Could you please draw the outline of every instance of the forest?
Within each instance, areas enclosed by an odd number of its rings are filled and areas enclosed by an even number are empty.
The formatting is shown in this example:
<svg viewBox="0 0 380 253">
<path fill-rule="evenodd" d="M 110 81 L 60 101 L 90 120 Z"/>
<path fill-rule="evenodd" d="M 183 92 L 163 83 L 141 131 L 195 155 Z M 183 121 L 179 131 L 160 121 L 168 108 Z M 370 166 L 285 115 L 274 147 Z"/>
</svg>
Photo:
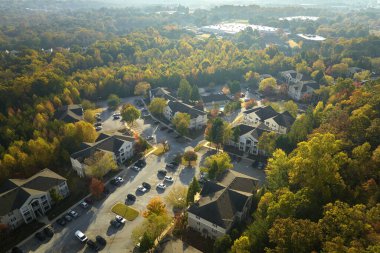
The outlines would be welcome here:
<svg viewBox="0 0 380 253">
<path fill-rule="evenodd" d="M 239 237 L 219 239 L 215 245 L 234 252 L 380 252 L 380 190 L 379 186 L 380 148 L 380 81 L 362 81 L 369 78 L 353 78 L 345 74 L 350 66 L 368 70 L 367 74 L 380 73 L 380 37 L 372 33 L 371 27 L 380 27 L 380 14 L 373 10 L 349 13 L 327 11 L 322 9 L 264 8 L 256 6 L 243 7 L 223 6 L 207 10 L 196 10 L 190 14 L 188 8 L 172 15 L 152 13 L 158 9 L 78 9 L 59 11 L 31 11 L 19 8 L 17 2 L 9 1 L 0 5 L 0 182 L 8 178 L 27 177 L 44 168 L 62 168 L 70 165 L 69 154 L 77 150 L 81 142 L 93 142 L 97 135 L 90 122 L 67 124 L 54 119 L 54 112 L 62 105 L 81 103 L 85 109 L 93 108 L 95 102 L 106 99 L 111 93 L 123 97 L 132 96 L 137 83 L 147 82 L 153 87 L 177 88 L 183 78 L 196 87 L 211 87 L 235 81 L 257 87 L 256 74 L 269 74 L 276 77 L 280 71 L 294 69 L 324 85 L 318 92 L 318 100 L 297 119 L 289 133 L 276 139 L 276 148 L 266 166 L 267 181 L 257 198 L 257 210 L 252 214 L 253 221 Z M 325 41 L 310 47 L 303 47 L 285 52 L 275 45 L 262 46 L 260 34 L 247 30 L 226 38 L 214 36 L 202 39 L 183 27 L 207 25 L 232 19 L 247 19 L 251 23 L 274 26 L 293 32 L 317 33 L 327 37 Z M 278 17 L 297 14 L 322 16 L 317 22 L 279 22 Z"/>
</svg>

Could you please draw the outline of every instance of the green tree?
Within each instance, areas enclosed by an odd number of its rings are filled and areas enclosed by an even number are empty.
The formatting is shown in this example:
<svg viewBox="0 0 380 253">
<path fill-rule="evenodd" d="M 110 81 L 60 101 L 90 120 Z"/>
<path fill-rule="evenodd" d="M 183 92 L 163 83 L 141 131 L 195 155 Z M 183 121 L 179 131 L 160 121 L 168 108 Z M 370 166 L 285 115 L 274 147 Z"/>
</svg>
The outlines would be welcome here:
<svg viewBox="0 0 380 253">
<path fill-rule="evenodd" d="M 215 163 L 217 166 L 217 170 L 215 174 L 215 176 L 216 178 L 222 175 L 227 169 L 231 169 L 233 166 L 231 162 L 230 155 L 229 157 L 228 153 L 222 152 L 217 153 L 217 154 L 207 157 L 205 161 L 205 167 L 210 170 L 211 169 L 215 169 Z M 213 179 L 212 174 L 209 173 L 209 177 L 212 179 Z"/>
<path fill-rule="evenodd" d="M 199 101 L 201 98 L 201 96 L 200 96 L 198 87 L 195 85 L 193 85 L 192 88 L 190 98 L 191 101 Z"/>
<path fill-rule="evenodd" d="M 262 80 L 259 85 L 259 91 L 268 94 L 274 93 L 275 89 L 276 89 L 277 85 L 276 79 L 272 78 L 266 78 Z"/>
<path fill-rule="evenodd" d="M 259 150 L 264 151 L 266 155 L 271 156 L 274 151 L 276 147 L 276 142 L 277 136 L 275 132 L 264 132 L 259 138 L 258 146 Z"/>
<path fill-rule="evenodd" d="M 213 246 L 213 252 L 216 253 L 228 253 L 232 243 L 231 237 L 227 234 L 223 236 L 216 239 Z"/>
<path fill-rule="evenodd" d="M 186 113 L 177 112 L 174 117 L 173 116 L 172 122 L 175 128 L 178 132 L 182 136 L 187 134 L 190 126 L 190 115 Z"/>
<path fill-rule="evenodd" d="M 138 83 L 137 83 L 134 90 L 134 94 L 137 95 L 142 96 L 146 96 L 148 91 L 151 87 L 151 85 L 147 82 L 140 82 Z"/>
<path fill-rule="evenodd" d="M 182 209 L 186 207 L 187 195 L 188 190 L 187 187 L 181 185 L 177 185 L 177 186 L 172 187 L 168 194 L 165 198 L 166 201 L 175 208 L 177 208 Z"/>
<path fill-rule="evenodd" d="M 250 253 L 250 246 L 249 237 L 247 236 L 241 236 L 241 237 L 234 241 L 234 243 L 232 247 L 231 248 L 231 252 L 234 253 Z"/>
<path fill-rule="evenodd" d="M 184 153 L 183 158 L 187 163 L 188 161 L 188 165 L 189 167 L 191 166 L 191 162 L 193 162 L 197 161 L 198 157 L 197 153 L 192 150 L 189 150 Z"/>
<path fill-rule="evenodd" d="M 158 116 L 163 115 L 164 109 L 165 108 L 167 103 L 165 99 L 163 98 L 154 98 L 151 102 L 149 106 L 149 110 L 153 115 L 157 115 Z"/>
<path fill-rule="evenodd" d="M 181 79 L 180 83 L 179 84 L 178 93 L 178 97 L 182 99 L 182 101 L 186 103 L 187 102 L 189 101 L 192 91 L 192 88 L 188 81 L 185 79 Z"/>
<path fill-rule="evenodd" d="M 116 108 L 120 105 L 121 101 L 120 98 L 116 95 L 114 94 L 110 94 L 112 95 L 109 95 L 107 103 L 108 103 L 109 108 L 111 108 L 113 110 L 118 109 Z"/>
<path fill-rule="evenodd" d="M 275 245 L 274 249 L 266 252 L 277 253 L 310 252 L 317 252 L 320 247 L 321 231 L 317 223 L 315 223 L 309 220 L 300 220 L 292 218 L 287 218 L 285 219 L 277 219 L 272 226 L 268 232 L 269 238 L 271 243 Z"/>
<path fill-rule="evenodd" d="M 57 190 L 54 188 L 52 188 L 49 192 L 51 198 L 54 204 L 55 203 L 56 203 L 62 200 L 64 198 L 59 194 L 58 194 Z"/>
<path fill-rule="evenodd" d="M 221 118 L 217 117 L 208 124 L 205 131 L 205 139 L 215 144 L 218 150 L 220 148 L 222 144 L 226 143 L 230 140 L 232 135 L 232 131 L 228 123 L 222 120 Z"/>
<path fill-rule="evenodd" d="M 294 102 L 292 100 L 288 100 L 290 101 L 285 102 L 283 106 L 284 106 L 284 110 L 287 111 L 295 118 L 297 117 L 298 109 L 298 105 Z"/>
<path fill-rule="evenodd" d="M 340 169 L 347 161 L 347 155 L 342 150 L 342 142 L 335 139 L 335 136 L 331 134 L 315 134 L 314 137 L 307 141 L 299 143 L 297 149 L 294 150 L 291 157 L 290 162 L 292 166 L 289 172 L 289 180 L 292 185 L 303 188 L 308 188 L 312 193 L 316 202 L 321 201 L 318 203 L 326 203 L 340 196 L 342 190 L 344 189 L 345 185 L 340 174 Z"/>
<path fill-rule="evenodd" d="M 133 125 L 133 122 L 138 119 L 141 115 L 141 111 L 136 108 L 136 107 L 131 104 L 126 104 L 122 106 L 121 113 L 123 120 L 127 122 L 128 124 Z"/>
<path fill-rule="evenodd" d="M 265 170 L 266 174 L 266 180 L 268 187 L 271 191 L 275 191 L 281 188 L 286 187 L 289 185 L 289 178 L 288 174 L 291 167 L 290 160 L 289 158 L 283 150 L 279 149 L 278 149 L 274 152 L 272 157 L 268 159 L 268 163 Z"/>
<path fill-rule="evenodd" d="M 85 168 L 86 175 L 96 177 L 94 178 L 102 179 L 105 174 L 110 171 L 113 170 L 117 169 L 117 165 L 114 159 L 112 154 L 99 151 L 97 151 L 92 155 L 84 160 Z"/>
<path fill-rule="evenodd" d="M 142 237 L 140 242 L 140 246 L 139 249 L 141 252 L 145 252 L 152 248 L 154 245 L 154 239 L 153 239 L 149 236 L 147 232 L 145 232 Z"/>
<path fill-rule="evenodd" d="M 241 90 L 240 83 L 237 81 L 231 81 L 227 82 L 227 85 L 231 94 L 234 95 L 237 93 L 239 93 Z"/>
<path fill-rule="evenodd" d="M 189 204 L 194 202 L 194 198 L 196 194 L 200 192 L 201 189 L 199 184 L 198 180 L 194 177 L 192 181 L 189 186 L 187 193 L 186 199 L 186 203 Z"/>
</svg>

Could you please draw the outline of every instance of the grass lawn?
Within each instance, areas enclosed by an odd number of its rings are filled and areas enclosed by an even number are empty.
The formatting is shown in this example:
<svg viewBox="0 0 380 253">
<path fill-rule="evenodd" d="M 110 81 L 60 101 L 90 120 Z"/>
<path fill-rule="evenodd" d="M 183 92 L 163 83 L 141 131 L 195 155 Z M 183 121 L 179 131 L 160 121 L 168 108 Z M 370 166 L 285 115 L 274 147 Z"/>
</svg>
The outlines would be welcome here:
<svg viewBox="0 0 380 253">
<path fill-rule="evenodd" d="M 154 155 L 159 156 L 163 155 L 164 153 L 168 151 L 169 150 L 165 151 L 164 148 L 163 144 L 159 144 L 156 149 L 153 153 Z"/>
<path fill-rule="evenodd" d="M 123 217 L 129 221 L 132 221 L 138 217 L 139 213 L 136 209 L 130 207 L 120 202 L 117 202 L 111 209 L 114 213 Z"/>
</svg>

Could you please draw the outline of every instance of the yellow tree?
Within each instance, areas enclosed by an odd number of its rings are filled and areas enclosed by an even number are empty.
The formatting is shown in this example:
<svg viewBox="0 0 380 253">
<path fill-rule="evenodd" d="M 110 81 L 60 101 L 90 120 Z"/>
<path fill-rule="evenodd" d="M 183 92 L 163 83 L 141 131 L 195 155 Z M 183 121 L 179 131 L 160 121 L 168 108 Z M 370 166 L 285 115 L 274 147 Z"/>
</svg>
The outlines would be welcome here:
<svg viewBox="0 0 380 253">
<path fill-rule="evenodd" d="M 159 196 L 152 198 L 149 202 L 147 206 L 147 210 L 143 213 L 143 216 L 146 218 L 152 215 L 153 214 L 158 216 L 165 215 L 166 215 L 168 211 L 167 212 L 166 206 L 163 202 Z"/>
</svg>

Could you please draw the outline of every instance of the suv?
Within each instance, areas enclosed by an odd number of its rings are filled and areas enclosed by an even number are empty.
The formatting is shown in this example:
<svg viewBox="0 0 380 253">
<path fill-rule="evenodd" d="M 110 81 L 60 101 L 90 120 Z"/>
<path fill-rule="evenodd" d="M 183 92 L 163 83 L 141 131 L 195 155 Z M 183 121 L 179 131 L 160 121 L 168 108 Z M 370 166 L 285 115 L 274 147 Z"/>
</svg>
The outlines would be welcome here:
<svg viewBox="0 0 380 253">
<path fill-rule="evenodd" d="M 106 241 L 102 236 L 98 235 L 96 237 L 96 242 L 103 246 L 104 246 L 108 243 Z"/>
<path fill-rule="evenodd" d="M 172 183 L 174 181 L 172 177 L 170 176 L 165 176 L 164 178 L 164 182 L 165 181 Z"/>
<path fill-rule="evenodd" d="M 82 232 L 79 230 L 78 229 L 75 233 L 75 236 L 82 242 L 86 242 L 88 239 L 86 235 Z"/>
<path fill-rule="evenodd" d="M 36 238 L 40 241 L 44 241 L 45 239 L 45 237 L 43 233 L 41 232 L 37 232 L 35 235 Z"/>
<path fill-rule="evenodd" d="M 132 194 L 128 194 L 126 200 L 129 201 L 135 201 L 136 200 L 136 196 Z"/>
<path fill-rule="evenodd" d="M 167 172 L 166 170 L 159 170 L 158 173 L 160 176 L 166 176 Z"/>
<path fill-rule="evenodd" d="M 115 228 L 120 228 L 121 227 L 121 223 L 120 223 L 115 220 L 111 220 L 110 223 L 111 226 Z"/>
<path fill-rule="evenodd" d="M 140 159 L 135 163 L 135 167 L 136 166 L 140 168 L 144 168 L 146 165 L 146 161 L 144 159 Z"/>
<path fill-rule="evenodd" d="M 144 182 L 143 181 L 142 186 L 148 190 L 152 189 L 151 188 L 151 185 L 148 183 Z"/>
</svg>

